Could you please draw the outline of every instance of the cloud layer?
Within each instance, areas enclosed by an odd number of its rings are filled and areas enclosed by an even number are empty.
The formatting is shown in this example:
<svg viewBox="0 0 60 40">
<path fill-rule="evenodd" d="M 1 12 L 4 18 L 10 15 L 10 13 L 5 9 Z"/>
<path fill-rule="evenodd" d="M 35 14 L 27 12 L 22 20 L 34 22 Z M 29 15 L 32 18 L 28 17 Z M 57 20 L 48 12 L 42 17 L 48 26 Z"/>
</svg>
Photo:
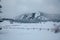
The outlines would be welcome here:
<svg viewBox="0 0 60 40">
<path fill-rule="evenodd" d="M 8 17 L 8 16 L 11 17 L 24 13 L 29 13 L 33 12 L 42 11 L 42 12 L 50 14 L 54 14 L 58 13 L 59 15 L 60 11 L 60 0 L 5 0 L 7 1 L 2 0 L 3 9 L 3 13 L 5 14 L 1 14 L 5 17 L 5 16 Z"/>
</svg>

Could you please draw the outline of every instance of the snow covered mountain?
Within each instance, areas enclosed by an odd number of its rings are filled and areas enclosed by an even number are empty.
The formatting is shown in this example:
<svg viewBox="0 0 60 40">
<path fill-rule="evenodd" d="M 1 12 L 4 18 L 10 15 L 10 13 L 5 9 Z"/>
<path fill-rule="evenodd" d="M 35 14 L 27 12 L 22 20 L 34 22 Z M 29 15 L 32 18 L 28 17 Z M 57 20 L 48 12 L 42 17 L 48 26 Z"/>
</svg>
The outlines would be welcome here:
<svg viewBox="0 0 60 40">
<path fill-rule="evenodd" d="M 56 22 L 60 22 L 60 14 L 49 14 L 41 12 L 37 12 L 33 13 L 30 13 L 18 15 L 18 16 L 12 19 L 10 18 L 4 18 L 0 19 L 0 23 L 1 22 L 5 20 L 9 20 L 10 22 L 14 22 L 27 23 L 36 23 L 49 21 Z"/>
<path fill-rule="evenodd" d="M 38 12 L 36 13 L 24 14 L 18 16 L 14 19 L 25 23 L 38 23 L 39 22 L 48 20 L 48 18 L 43 16 L 45 15 L 41 12 Z"/>
</svg>

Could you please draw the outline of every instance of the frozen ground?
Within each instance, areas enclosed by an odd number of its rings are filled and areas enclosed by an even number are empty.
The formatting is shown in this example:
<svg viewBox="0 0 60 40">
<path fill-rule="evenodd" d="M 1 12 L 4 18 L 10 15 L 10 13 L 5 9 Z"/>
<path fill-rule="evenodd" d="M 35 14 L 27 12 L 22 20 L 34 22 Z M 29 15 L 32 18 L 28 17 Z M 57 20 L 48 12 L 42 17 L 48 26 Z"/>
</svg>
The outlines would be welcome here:
<svg viewBox="0 0 60 40">
<path fill-rule="evenodd" d="M 2 29 L 4 30 L 0 30 L 0 40 L 60 40 L 60 33 L 55 34 L 54 32 L 49 31 L 45 30 L 41 30 L 41 32 L 39 29 L 35 30 L 31 29 Z M 26 24 L 28 23 L 24 23 L 20 24 L 22 23 L 18 23 L 10 24 L 9 22 L 5 21 L 1 23 L 0 22 L 0 26 L 5 26 L 12 27 L 16 28 L 14 27 L 18 28 L 17 27 L 30 28 L 54 28 L 53 24 L 58 24 L 56 25 L 60 24 L 60 23 L 47 22 L 43 23 L 39 24 L 41 23 L 30 23 Z"/>
</svg>

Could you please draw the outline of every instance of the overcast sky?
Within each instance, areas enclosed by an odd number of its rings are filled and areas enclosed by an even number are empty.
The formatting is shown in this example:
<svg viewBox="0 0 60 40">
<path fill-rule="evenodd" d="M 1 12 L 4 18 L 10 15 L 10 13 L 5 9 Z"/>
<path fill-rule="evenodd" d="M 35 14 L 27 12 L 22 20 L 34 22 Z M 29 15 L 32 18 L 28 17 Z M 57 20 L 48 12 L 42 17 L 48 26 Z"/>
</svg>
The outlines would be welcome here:
<svg viewBox="0 0 60 40">
<path fill-rule="evenodd" d="M 52 13 L 50 14 L 55 13 L 53 14 L 58 13 L 56 14 L 60 13 L 60 0 L 2 0 L 1 5 L 2 3 L 3 9 L 3 14 L 1 14 L 2 16 L 7 17 L 13 17 L 20 14 L 25 13 L 29 13 L 41 11 L 45 13 Z"/>
</svg>

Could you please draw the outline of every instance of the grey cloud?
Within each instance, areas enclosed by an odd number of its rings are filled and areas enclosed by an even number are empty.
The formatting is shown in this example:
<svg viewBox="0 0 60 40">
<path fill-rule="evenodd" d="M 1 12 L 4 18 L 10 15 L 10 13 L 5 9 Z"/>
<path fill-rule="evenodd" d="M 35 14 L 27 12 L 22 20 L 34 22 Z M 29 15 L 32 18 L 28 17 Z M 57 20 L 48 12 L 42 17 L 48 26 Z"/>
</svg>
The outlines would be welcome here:
<svg viewBox="0 0 60 40">
<path fill-rule="evenodd" d="M 7 1 L 2 0 L 3 2 L 2 1 L 3 7 L 3 14 L 1 14 L 5 17 L 9 17 L 7 16 L 12 17 L 13 17 L 17 15 L 19 15 L 23 13 L 27 13 L 34 12 L 41 11 L 45 13 L 50 13 L 48 14 L 52 13 L 50 14 L 54 13 L 52 14 L 59 13 L 60 13 L 60 0 L 5 0 Z"/>
</svg>

